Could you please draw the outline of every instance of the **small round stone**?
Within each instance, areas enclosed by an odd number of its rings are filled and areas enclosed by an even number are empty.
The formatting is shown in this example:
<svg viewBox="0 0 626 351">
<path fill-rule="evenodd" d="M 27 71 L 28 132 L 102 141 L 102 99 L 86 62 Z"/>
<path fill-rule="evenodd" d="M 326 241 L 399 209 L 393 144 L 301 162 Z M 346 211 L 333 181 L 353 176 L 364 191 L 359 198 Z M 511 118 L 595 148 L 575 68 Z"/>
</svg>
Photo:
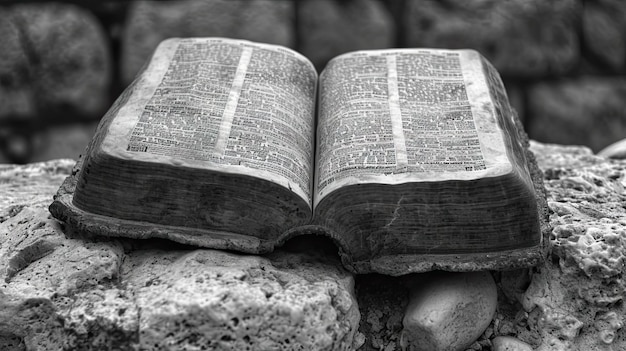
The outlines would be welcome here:
<svg viewBox="0 0 626 351">
<path fill-rule="evenodd" d="M 410 292 L 410 300 L 403 322 L 403 338 L 410 350 L 446 351 L 457 350 L 464 350 L 477 339 L 489 325 L 495 313 L 497 302 L 497 290 L 494 280 L 489 272 L 472 272 L 464 273 L 435 272 L 427 274 L 415 275 L 409 278 Z"/>
<path fill-rule="evenodd" d="M 533 348 L 528 344 L 514 337 L 510 336 L 496 336 L 492 341 L 492 351 L 533 351 Z"/>
</svg>

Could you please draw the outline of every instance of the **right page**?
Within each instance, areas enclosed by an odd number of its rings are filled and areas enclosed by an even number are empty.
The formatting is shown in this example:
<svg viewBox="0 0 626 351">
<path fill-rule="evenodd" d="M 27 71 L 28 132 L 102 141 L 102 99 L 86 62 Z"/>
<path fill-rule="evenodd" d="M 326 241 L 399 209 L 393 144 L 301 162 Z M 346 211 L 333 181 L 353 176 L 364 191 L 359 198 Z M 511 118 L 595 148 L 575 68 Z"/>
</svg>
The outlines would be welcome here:
<svg viewBox="0 0 626 351">
<path fill-rule="evenodd" d="M 399 184 L 414 181 L 475 179 L 509 172 L 513 166 L 507 154 L 503 132 L 496 120 L 496 102 L 492 100 L 483 67 L 482 58 L 477 52 L 470 50 L 459 51 L 418 49 L 414 50 L 399 49 L 350 53 L 336 58 L 327 66 L 320 79 L 321 90 L 318 127 L 318 150 L 316 204 L 334 190 L 347 185 L 369 183 Z"/>
<path fill-rule="evenodd" d="M 372 261 L 398 262 L 398 255 L 452 255 L 507 251 L 536 246 L 541 242 L 534 189 L 514 115 L 497 72 L 480 54 L 472 50 L 393 49 L 350 53 L 332 59 L 320 77 L 320 95 L 318 117 L 316 170 L 314 202 L 317 221 L 328 229 L 347 256 L 345 260 L 354 262 L 355 270 L 394 272 L 371 268 Z M 447 264 L 440 268 L 464 270 L 462 265 Z"/>
</svg>

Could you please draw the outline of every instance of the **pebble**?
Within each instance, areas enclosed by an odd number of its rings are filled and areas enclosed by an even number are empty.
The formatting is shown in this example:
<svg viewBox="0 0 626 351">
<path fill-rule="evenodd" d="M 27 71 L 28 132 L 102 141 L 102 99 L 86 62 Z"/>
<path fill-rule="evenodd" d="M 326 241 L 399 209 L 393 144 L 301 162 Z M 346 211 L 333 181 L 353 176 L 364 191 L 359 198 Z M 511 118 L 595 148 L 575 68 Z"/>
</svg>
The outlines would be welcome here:
<svg viewBox="0 0 626 351">
<path fill-rule="evenodd" d="M 497 299 L 497 290 L 494 280 L 489 272 L 475 272 L 461 273 L 439 272 L 412 275 L 406 279 L 410 290 L 409 301 L 403 322 L 403 345 L 410 350 L 446 351 L 459 350 L 464 350 L 480 337 L 489 325 L 496 311 Z"/>
<path fill-rule="evenodd" d="M 496 336 L 492 341 L 492 351 L 533 351 L 533 348 L 528 344 L 514 337 L 510 336 Z"/>
<path fill-rule="evenodd" d="M 626 159 L 626 138 L 616 142 L 606 147 L 598 152 L 598 156 L 614 159 Z"/>
</svg>

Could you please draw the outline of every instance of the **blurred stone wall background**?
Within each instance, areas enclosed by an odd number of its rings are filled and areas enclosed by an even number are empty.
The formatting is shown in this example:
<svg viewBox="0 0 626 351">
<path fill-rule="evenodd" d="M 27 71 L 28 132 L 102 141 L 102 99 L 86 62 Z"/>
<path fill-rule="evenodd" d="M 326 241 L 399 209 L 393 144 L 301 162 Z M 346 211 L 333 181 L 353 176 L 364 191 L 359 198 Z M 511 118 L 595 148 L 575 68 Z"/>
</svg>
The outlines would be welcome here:
<svg viewBox="0 0 626 351">
<path fill-rule="evenodd" d="M 626 1 L 616 0 L 339 0 L 263 0 L 95 1 L 0 1 L 0 162 L 29 162 L 64 157 L 76 158 L 84 150 L 100 118 L 149 57 L 158 43 L 167 37 L 223 36 L 284 45 L 296 49 L 311 59 L 320 71 L 333 56 L 353 50 L 400 47 L 474 48 L 487 57 L 500 71 L 513 105 L 518 111 L 531 138 L 545 142 L 587 145 L 596 151 L 626 136 Z"/>
</svg>

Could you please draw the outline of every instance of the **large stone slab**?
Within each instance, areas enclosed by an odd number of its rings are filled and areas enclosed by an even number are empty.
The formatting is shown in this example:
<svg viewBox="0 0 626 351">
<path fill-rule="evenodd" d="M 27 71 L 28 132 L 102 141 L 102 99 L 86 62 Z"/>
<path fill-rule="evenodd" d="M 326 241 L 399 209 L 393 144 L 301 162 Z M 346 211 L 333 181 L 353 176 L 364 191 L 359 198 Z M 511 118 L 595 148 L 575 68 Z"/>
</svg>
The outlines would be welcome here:
<svg viewBox="0 0 626 351">
<path fill-rule="evenodd" d="M 320 258 L 283 251 L 270 256 L 249 256 L 209 250 L 198 250 L 165 242 L 109 241 L 97 242 L 67 237 L 56 222 L 49 218 L 46 207 L 60 182 L 70 171 L 74 161 L 66 160 L 22 166 L 6 165 L 0 169 L 0 194 L 10 194 L 0 204 L 0 345 L 3 350 L 40 350 L 68 348 L 102 350 L 129 350 L 153 342 L 168 345 L 179 341 L 189 349 L 207 333 L 217 339 L 212 344 L 227 349 L 246 345 L 245 326 L 264 328 L 271 336 L 254 340 L 268 340 L 278 347 L 288 348 L 278 335 L 311 335 L 296 330 L 317 330 L 317 337 L 298 337 L 298 341 L 330 349 L 351 349 L 392 351 L 412 348 L 402 337 L 404 311 L 411 300 L 405 277 L 367 275 L 355 278 L 361 314 L 359 334 L 356 330 L 357 315 L 352 276 L 344 272 L 334 257 L 323 254 Z M 620 350 L 626 348 L 626 331 L 623 326 L 626 312 L 623 301 L 626 289 L 622 274 L 626 260 L 626 162 L 599 157 L 584 147 L 553 145 L 530 142 L 549 193 L 551 247 L 546 259 L 534 269 L 492 273 L 498 286 L 498 307 L 493 322 L 468 350 L 485 351 L 503 347 L 502 336 L 513 337 L 536 350 Z M 288 326 L 254 317 L 271 315 L 279 321 L 295 321 Z M 320 252 L 306 242 L 292 252 Z M 216 328 L 204 331 L 197 322 L 201 319 Z M 292 338 L 289 345 L 300 345 Z"/>
<path fill-rule="evenodd" d="M 353 350 L 363 342 L 363 336 L 357 332 L 360 316 L 355 296 L 353 276 L 342 267 L 337 255 L 280 251 L 268 256 L 248 256 L 213 250 L 202 250 L 161 241 L 106 240 L 93 241 L 68 237 L 58 221 L 52 219 L 46 207 L 63 178 L 71 169 L 71 159 L 23 166 L 3 166 L 0 170 L 0 186 L 9 196 L 0 203 L 0 328 L 0 343 L 4 350 L 113 350 L 187 350 L 192 349 L 247 350 Z"/>
<path fill-rule="evenodd" d="M 355 300 L 353 277 L 339 266 L 320 262 L 308 255 L 278 253 L 269 258 L 257 256 L 246 256 L 213 250 L 174 251 L 170 250 L 140 250 L 130 254 L 122 268 L 128 291 L 132 292 L 139 311 L 139 347 L 143 350 L 160 350 L 167 346 L 182 350 L 203 348 L 222 350 L 285 350 L 300 349 L 323 350 L 352 350 L 360 317 Z"/>
</svg>

